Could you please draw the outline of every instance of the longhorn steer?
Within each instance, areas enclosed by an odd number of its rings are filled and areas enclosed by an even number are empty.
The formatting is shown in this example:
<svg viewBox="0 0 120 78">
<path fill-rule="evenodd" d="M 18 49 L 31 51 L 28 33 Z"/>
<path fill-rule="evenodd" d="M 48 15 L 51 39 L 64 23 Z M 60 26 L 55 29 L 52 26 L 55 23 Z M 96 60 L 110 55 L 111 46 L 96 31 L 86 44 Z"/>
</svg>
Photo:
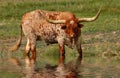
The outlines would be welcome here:
<svg viewBox="0 0 120 78">
<path fill-rule="evenodd" d="M 25 50 L 25 57 L 26 59 L 29 58 L 29 53 L 31 50 L 32 54 L 31 59 L 29 59 L 30 62 L 34 63 L 36 58 L 36 41 L 39 40 L 44 40 L 47 44 L 58 43 L 59 47 L 60 55 L 60 62 L 62 63 L 64 61 L 65 55 L 65 45 L 66 45 L 71 48 L 75 45 L 79 54 L 80 58 L 82 58 L 82 54 L 81 43 L 79 38 L 81 34 L 81 29 L 83 26 L 83 25 L 79 23 L 84 22 L 89 22 L 93 21 L 97 19 L 100 13 L 101 9 L 100 8 L 98 12 L 94 17 L 90 18 L 76 18 L 76 17 L 73 13 L 69 12 L 56 12 L 40 10 L 36 10 L 31 12 L 29 12 L 23 15 L 21 25 L 21 35 L 18 41 L 15 46 L 10 49 L 13 51 L 18 49 L 20 45 L 22 38 L 22 31 L 23 31 L 27 39 L 27 44 Z M 27 63 L 29 61 L 27 60 L 26 60 Z"/>
</svg>

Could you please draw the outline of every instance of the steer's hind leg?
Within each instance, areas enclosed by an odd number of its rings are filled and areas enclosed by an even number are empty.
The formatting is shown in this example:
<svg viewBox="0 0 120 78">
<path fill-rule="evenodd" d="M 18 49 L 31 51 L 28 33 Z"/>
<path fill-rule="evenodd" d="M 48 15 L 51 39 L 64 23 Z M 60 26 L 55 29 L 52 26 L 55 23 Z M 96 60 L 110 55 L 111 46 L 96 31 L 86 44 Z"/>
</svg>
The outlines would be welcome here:
<svg viewBox="0 0 120 78">
<path fill-rule="evenodd" d="M 30 41 L 31 40 L 27 39 L 27 42 L 25 50 L 25 60 L 26 66 L 29 66 L 30 64 Z"/>
<path fill-rule="evenodd" d="M 30 46 L 32 54 L 31 59 L 31 63 L 34 64 L 36 60 L 36 41 L 33 42 L 32 41 Z"/>
<path fill-rule="evenodd" d="M 29 38 L 30 40 L 30 46 L 31 56 L 30 61 L 32 65 L 35 63 L 36 59 L 36 36 L 34 34 L 30 34 Z"/>
<path fill-rule="evenodd" d="M 35 63 L 36 57 L 36 39 L 33 38 L 31 39 L 28 38 L 27 41 L 26 49 L 25 50 L 25 61 L 27 66 L 33 65 Z M 30 54 L 30 52 L 31 52 L 31 53 Z"/>
</svg>

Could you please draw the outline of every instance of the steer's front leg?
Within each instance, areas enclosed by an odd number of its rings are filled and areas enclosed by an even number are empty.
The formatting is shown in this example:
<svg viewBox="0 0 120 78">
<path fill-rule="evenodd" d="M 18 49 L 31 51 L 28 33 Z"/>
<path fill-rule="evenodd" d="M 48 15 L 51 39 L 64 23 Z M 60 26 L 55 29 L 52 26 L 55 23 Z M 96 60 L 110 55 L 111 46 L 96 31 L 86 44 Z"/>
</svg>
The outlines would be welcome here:
<svg viewBox="0 0 120 78">
<path fill-rule="evenodd" d="M 82 59 L 83 55 L 82 57 L 82 50 L 81 45 L 80 43 L 79 48 L 77 48 L 79 54 L 79 58 Z"/>
<path fill-rule="evenodd" d="M 60 45 L 59 43 L 59 49 L 60 53 L 59 64 L 63 64 L 65 60 L 65 46 L 64 45 Z"/>
<path fill-rule="evenodd" d="M 79 54 L 79 59 L 82 59 L 82 52 L 81 41 L 79 39 L 76 43 L 76 47 Z"/>
</svg>

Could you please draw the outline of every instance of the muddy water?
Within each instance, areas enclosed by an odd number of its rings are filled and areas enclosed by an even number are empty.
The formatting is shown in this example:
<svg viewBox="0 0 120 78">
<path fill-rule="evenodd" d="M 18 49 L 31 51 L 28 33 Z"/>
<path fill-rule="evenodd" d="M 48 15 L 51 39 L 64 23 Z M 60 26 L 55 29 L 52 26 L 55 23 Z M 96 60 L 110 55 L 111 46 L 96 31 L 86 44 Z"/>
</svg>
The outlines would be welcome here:
<svg viewBox="0 0 120 78">
<path fill-rule="evenodd" d="M 67 58 L 66 59 L 65 64 L 59 64 L 58 59 L 57 60 L 55 55 L 55 58 L 53 55 L 52 59 L 47 56 L 44 57 L 44 59 L 41 57 L 38 58 L 36 63 L 37 64 L 26 67 L 24 61 L 23 57 L 19 56 L 14 56 L 14 54 L 9 54 L 9 52 L 2 53 L 1 51 L 0 62 L 0 78 L 120 78 L 120 60 L 118 56 L 113 56 L 109 57 L 105 56 L 104 57 L 96 56 L 87 56 L 82 59 L 82 61 L 76 57 L 75 56 Z M 18 54 L 15 55 L 19 55 L 19 52 Z"/>
<path fill-rule="evenodd" d="M 21 49 L 17 51 L 19 52 L 11 53 L 8 51 L 8 47 L 2 47 L 4 46 L 0 47 L 0 78 L 120 78 L 120 57 L 118 56 L 108 56 L 94 55 L 86 56 L 84 54 L 83 60 L 77 58 L 79 57 L 72 55 L 68 55 L 67 54 L 66 59 L 64 64 L 59 64 L 59 59 L 58 54 L 54 54 L 53 56 L 52 52 L 48 53 L 42 53 L 38 52 L 37 55 L 37 59 L 36 64 L 30 66 L 26 66 L 25 62 L 24 64 L 24 59 L 23 50 L 25 49 Z M 10 46 L 6 44 L 5 44 L 5 46 Z M 1 45 L 3 45 L 2 43 Z M 94 51 L 93 53 L 95 53 Z"/>
</svg>

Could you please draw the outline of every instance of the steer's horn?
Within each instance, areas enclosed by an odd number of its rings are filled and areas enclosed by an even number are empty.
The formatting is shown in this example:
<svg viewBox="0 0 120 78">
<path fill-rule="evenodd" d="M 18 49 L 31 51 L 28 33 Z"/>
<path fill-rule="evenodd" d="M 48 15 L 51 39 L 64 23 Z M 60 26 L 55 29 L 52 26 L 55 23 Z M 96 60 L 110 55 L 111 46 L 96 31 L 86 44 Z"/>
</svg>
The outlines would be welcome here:
<svg viewBox="0 0 120 78">
<path fill-rule="evenodd" d="M 63 20 L 53 20 L 48 18 L 43 14 L 46 14 L 42 11 L 41 10 L 41 15 L 45 18 L 47 22 L 54 24 L 63 24 L 67 21 Z"/>
<path fill-rule="evenodd" d="M 100 8 L 97 14 L 94 16 L 90 18 L 81 18 L 77 19 L 80 21 L 78 22 L 90 22 L 95 20 L 99 17 L 101 10 L 101 8 Z"/>
<path fill-rule="evenodd" d="M 56 24 L 63 24 L 67 21 L 63 20 L 53 20 L 46 18 L 46 19 L 49 23 Z"/>
</svg>

